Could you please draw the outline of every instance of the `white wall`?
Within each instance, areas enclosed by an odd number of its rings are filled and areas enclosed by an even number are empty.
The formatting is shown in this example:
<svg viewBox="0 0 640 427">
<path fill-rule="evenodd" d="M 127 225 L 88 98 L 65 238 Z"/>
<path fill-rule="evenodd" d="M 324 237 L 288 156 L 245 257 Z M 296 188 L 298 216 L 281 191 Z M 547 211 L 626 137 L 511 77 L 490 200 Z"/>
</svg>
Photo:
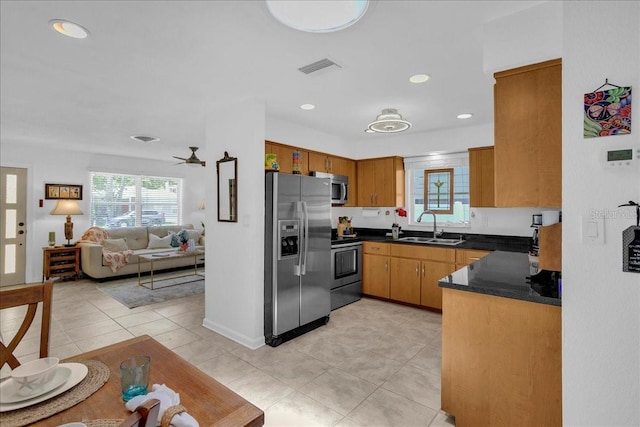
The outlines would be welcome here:
<svg viewBox="0 0 640 427">
<path fill-rule="evenodd" d="M 67 243 L 64 239 L 64 217 L 48 215 L 55 204 L 55 200 L 44 200 L 44 183 L 66 183 L 83 185 L 83 200 L 78 203 L 84 213 L 89 213 L 89 171 L 98 171 L 148 174 L 184 178 L 183 209 L 183 223 L 191 223 L 199 229 L 204 212 L 197 210 L 204 195 L 204 183 L 201 178 L 204 168 L 188 168 L 184 166 L 173 166 L 174 162 L 170 161 L 166 162 L 61 150 L 47 150 L 42 147 L 14 144 L 10 141 L 2 140 L 0 145 L 1 165 L 28 169 L 29 179 L 27 193 L 27 260 L 26 279 L 27 283 L 40 282 L 42 278 L 42 247 L 47 246 L 48 232 L 55 231 L 58 244 Z M 80 239 L 83 233 L 90 225 L 88 215 L 71 217 L 74 224 L 74 241 Z M 38 201 L 43 198 L 43 207 L 39 208 Z"/>
<path fill-rule="evenodd" d="M 568 426 L 640 426 L 640 274 L 622 272 L 622 253 L 621 234 L 624 229 L 635 224 L 631 208 L 616 208 L 630 200 L 640 202 L 640 170 L 626 171 L 606 171 L 598 161 L 602 149 L 625 145 L 639 148 L 640 108 L 633 106 L 632 135 L 583 139 L 583 95 L 602 85 L 607 77 L 613 84 L 640 88 L 640 3 L 636 1 L 591 1 L 587 2 L 563 2 L 563 196 L 563 398 L 564 424 Z M 609 213 L 605 220 L 605 244 L 597 247 L 581 242 L 581 217 L 590 215 L 592 210 Z M 615 43 L 608 37 L 598 37 L 595 22 L 610 22 L 606 30 L 617 34 Z"/>
<path fill-rule="evenodd" d="M 483 58 L 483 69 L 486 75 L 492 78 L 494 72 L 505 70 L 562 57 L 562 1 L 546 1 L 534 7 L 489 22 L 484 25 Z"/>
<path fill-rule="evenodd" d="M 217 193 L 215 168 L 207 168 L 207 197 L 212 207 L 206 221 L 207 239 L 207 251 L 205 289 L 205 317 L 203 325 L 250 348 L 255 348 L 264 345 L 263 308 L 264 294 L 264 223 L 265 201 L 264 170 L 265 109 L 264 102 L 255 100 L 241 100 L 207 112 L 206 145 L 208 153 L 218 153 L 221 159 L 226 150 L 231 157 L 238 157 L 238 211 L 239 219 L 237 223 L 217 222 L 215 203 Z"/>
</svg>

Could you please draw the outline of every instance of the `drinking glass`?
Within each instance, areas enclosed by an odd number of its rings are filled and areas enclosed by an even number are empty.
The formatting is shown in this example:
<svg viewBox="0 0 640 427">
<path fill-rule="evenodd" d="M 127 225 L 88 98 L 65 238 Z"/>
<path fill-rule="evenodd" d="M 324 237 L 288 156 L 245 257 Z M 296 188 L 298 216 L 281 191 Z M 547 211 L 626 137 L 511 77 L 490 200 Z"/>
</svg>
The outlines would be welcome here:
<svg viewBox="0 0 640 427">
<path fill-rule="evenodd" d="M 120 369 L 122 392 L 123 400 L 126 402 L 135 396 L 147 394 L 149 380 L 150 362 L 150 356 L 135 356 L 123 361 L 120 365 Z"/>
</svg>

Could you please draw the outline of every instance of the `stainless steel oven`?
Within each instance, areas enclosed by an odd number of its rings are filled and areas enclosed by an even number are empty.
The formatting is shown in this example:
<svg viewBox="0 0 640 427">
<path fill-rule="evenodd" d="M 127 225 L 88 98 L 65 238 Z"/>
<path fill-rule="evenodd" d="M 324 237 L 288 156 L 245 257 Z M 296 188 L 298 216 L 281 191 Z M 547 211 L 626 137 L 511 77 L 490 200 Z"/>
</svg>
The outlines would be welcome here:
<svg viewBox="0 0 640 427">
<path fill-rule="evenodd" d="M 331 275 L 332 279 L 331 290 L 331 309 L 333 310 L 360 299 L 361 295 L 362 267 L 362 242 L 349 242 L 345 243 L 332 243 L 331 250 Z"/>
</svg>

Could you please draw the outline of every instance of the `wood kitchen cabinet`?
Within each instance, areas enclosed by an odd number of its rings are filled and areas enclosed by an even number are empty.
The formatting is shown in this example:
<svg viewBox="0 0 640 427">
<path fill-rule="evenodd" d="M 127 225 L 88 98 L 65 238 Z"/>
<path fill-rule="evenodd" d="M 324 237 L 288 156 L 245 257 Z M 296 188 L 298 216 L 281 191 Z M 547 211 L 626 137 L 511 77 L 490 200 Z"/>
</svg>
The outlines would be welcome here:
<svg viewBox="0 0 640 427">
<path fill-rule="evenodd" d="M 444 248 L 394 244 L 390 250 L 391 261 L 390 299 L 440 310 L 442 309 L 442 292 L 438 284 L 438 280 L 455 271 L 455 249 Z"/>
<path fill-rule="evenodd" d="M 390 294 L 389 283 L 390 285 L 390 263 L 389 250 L 390 244 L 374 242 L 363 242 L 363 266 L 362 289 L 362 294 L 388 299 Z"/>
<path fill-rule="evenodd" d="M 265 154 L 270 153 L 276 154 L 279 167 L 279 172 L 284 173 L 293 173 L 292 164 L 293 152 L 298 150 L 301 154 L 301 160 L 300 171 L 302 175 L 309 175 L 309 169 L 308 163 L 309 159 L 309 153 L 307 150 L 270 141 L 265 141 Z"/>
<path fill-rule="evenodd" d="M 494 99 L 495 167 L 495 206 L 500 207 L 561 207 L 562 197 L 561 191 L 562 151 L 562 75 L 561 58 L 495 73 Z"/>
<path fill-rule="evenodd" d="M 561 336 L 561 307 L 446 288 L 443 292 L 441 409 L 454 416 L 456 426 L 562 426 L 562 359 Z"/>
<path fill-rule="evenodd" d="M 403 161 L 401 157 L 385 157 L 381 158 L 359 160 L 356 162 L 357 174 L 357 206 L 388 207 L 395 207 L 404 206 L 404 172 Z"/>
<path fill-rule="evenodd" d="M 456 249 L 456 257 L 455 261 L 456 265 L 456 270 L 464 267 L 474 262 L 491 253 L 491 251 L 478 250 L 470 249 Z"/>
<path fill-rule="evenodd" d="M 471 148 L 468 150 L 469 154 L 469 175 L 470 207 L 495 207 L 495 202 L 494 189 L 495 185 L 494 180 L 494 146 L 486 147 Z"/>
<path fill-rule="evenodd" d="M 308 175 L 312 171 L 316 171 L 330 173 L 338 175 L 343 175 L 348 177 L 350 194 L 347 203 L 343 206 L 348 207 L 356 206 L 356 192 L 357 188 L 356 161 L 351 159 L 341 157 L 308 150 L 271 141 L 265 141 L 265 154 L 270 153 L 276 154 L 279 165 L 279 172 L 284 173 L 292 173 L 292 156 L 294 151 L 299 151 L 301 154 L 301 164 L 300 171 L 302 175 Z"/>
</svg>

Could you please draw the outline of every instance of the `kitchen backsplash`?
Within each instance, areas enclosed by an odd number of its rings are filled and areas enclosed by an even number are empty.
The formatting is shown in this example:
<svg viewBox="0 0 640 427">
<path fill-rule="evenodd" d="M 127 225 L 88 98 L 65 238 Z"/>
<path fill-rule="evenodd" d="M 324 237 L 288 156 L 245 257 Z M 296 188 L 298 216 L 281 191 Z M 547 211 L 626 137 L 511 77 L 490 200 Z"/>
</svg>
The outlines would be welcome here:
<svg viewBox="0 0 640 427">
<path fill-rule="evenodd" d="M 442 227 L 438 224 L 438 230 L 444 229 L 449 232 L 521 236 L 531 236 L 532 231 L 530 227 L 532 215 L 541 213 L 541 208 L 471 208 L 469 227 Z M 391 226 L 394 221 L 394 214 L 395 208 L 391 207 L 370 208 L 354 207 L 332 207 L 332 227 L 336 228 L 338 217 L 347 216 L 352 218 L 352 225 L 356 231 L 360 228 L 374 228 L 391 230 Z M 396 215 L 395 221 L 405 230 L 411 230 L 432 231 L 432 223 L 430 219 L 422 226 L 408 226 L 407 218 L 402 218 Z"/>
</svg>

